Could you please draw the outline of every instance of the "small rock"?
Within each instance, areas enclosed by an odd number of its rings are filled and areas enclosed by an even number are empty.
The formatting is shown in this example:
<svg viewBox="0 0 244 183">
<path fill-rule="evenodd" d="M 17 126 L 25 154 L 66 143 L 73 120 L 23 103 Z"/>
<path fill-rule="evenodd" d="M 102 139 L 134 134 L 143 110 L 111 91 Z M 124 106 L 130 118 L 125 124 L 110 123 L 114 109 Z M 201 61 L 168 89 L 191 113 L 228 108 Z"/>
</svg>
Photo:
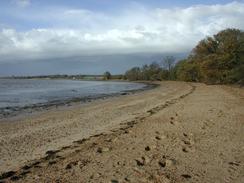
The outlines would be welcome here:
<svg viewBox="0 0 244 183">
<path fill-rule="evenodd" d="M 124 133 L 127 134 L 130 132 L 128 130 L 124 130 Z"/>
<path fill-rule="evenodd" d="M 150 159 L 146 156 L 144 156 L 139 159 L 137 159 L 135 160 L 138 166 L 143 166 L 149 163 L 150 163 Z"/>
<path fill-rule="evenodd" d="M 67 169 L 71 169 L 73 167 L 71 166 L 73 165 L 69 164 L 65 167 L 66 171 Z"/>
<path fill-rule="evenodd" d="M 189 151 L 187 147 L 183 147 L 182 150 L 182 151 L 186 153 L 189 152 Z"/>
<path fill-rule="evenodd" d="M 115 179 L 111 180 L 111 183 L 119 183 L 119 181 L 117 180 L 113 180 Z"/>
<path fill-rule="evenodd" d="M 143 160 L 140 159 L 136 160 L 138 159 L 135 160 L 138 166 L 144 166 L 144 164 Z"/>
<path fill-rule="evenodd" d="M 93 179 L 94 177 L 94 175 L 92 175 L 88 178 Z"/>
<path fill-rule="evenodd" d="M 159 167 L 163 167 L 163 169 L 166 165 L 166 161 L 163 159 L 164 160 L 161 160 L 157 163 L 161 166 Z"/>
<path fill-rule="evenodd" d="M 66 165 L 65 169 L 67 170 L 72 168 L 72 167 L 77 165 L 79 163 L 76 161 L 72 162 L 71 162 Z"/>
<path fill-rule="evenodd" d="M 145 149 L 146 151 L 150 151 L 152 149 L 148 146 L 146 146 Z"/>
<path fill-rule="evenodd" d="M 110 151 L 110 149 L 106 147 L 101 148 L 103 147 L 99 147 L 97 150 L 98 153 L 101 153 Z"/>
<path fill-rule="evenodd" d="M 183 140 L 184 144 L 189 145 L 191 145 L 191 142 L 187 140 Z"/>
<path fill-rule="evenodd" d="M 53 155 L 57 153 L 58 152 L 60 151 L 57 150 L 50 150 L 46 152 L 46 155 Z"/>
<path fill-rule="evenodd" d="M 126 177 L 123 179 L 127 182 L 130 182 L 130 179 L 127 177 Z"/>
<path fill-rule="evenodd" d="M 190 179 L 191 177 L 191 175 L 186 174 L 182 174 L 181 176 L 187 179 Z"/>
<path fill-rule="evenodd" d="M 185 133 L 182 134 L 186 137 L 189 136 Z"/>
<path fill-rule="evenodd" d="M 156 135 L 155 139 L 159 140 L 163 139 L 161 137 L 157 136 Z"/>
</svg>

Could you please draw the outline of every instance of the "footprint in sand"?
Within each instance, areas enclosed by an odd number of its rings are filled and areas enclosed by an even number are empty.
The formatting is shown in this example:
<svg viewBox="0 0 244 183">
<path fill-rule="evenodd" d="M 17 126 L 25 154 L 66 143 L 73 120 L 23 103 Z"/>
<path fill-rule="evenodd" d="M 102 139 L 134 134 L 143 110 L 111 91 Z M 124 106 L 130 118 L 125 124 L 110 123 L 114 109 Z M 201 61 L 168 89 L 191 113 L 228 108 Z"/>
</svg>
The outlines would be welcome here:
<svg viewBox="0 0 244 183">
<path fill-rule="evenodd" d="M 174 117 L 170 117 L 170 123 L 173 125 L 175 125 L 175 118 Z"/>
<path fill-rule="evenodd" d="M 173 117 L 170 117 L 170 122 L 173 126 L 174 125 L 178 123 L 177 118 L 178 118 L 178 114 L 176 113 L 175 112 L 175 117 L 171 116 Z"/>
<path fill-rule="evenodd" d="M 193 147 L 194 143 L 193 136 L 191 135 L 189 135 L 185 133 L 183 133 L 183 139 L 181 140 L 182 142 L 182 151 L 186 153 L 191 152 L 195 151 L 194 150 L 194 145 Z"/>
</svg>

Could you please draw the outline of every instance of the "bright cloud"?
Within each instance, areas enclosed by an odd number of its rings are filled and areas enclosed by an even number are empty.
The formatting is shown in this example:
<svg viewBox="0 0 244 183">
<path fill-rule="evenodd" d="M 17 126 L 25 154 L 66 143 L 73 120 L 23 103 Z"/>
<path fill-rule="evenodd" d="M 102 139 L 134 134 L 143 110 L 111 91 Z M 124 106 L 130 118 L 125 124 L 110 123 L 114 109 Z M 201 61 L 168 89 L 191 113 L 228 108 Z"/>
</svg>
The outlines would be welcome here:
<svg viewBox="0 0 244 183">
<path fill-rule="evenodd" d="M 53 25 L 20 32 L 14 29 L 3 28 L 0 33 L 0 62 L 12 60 L 38 59 L 64 57 L 92 54 L 111 54 L 122 53 L 145 52 L 174 52 L 176 53 L 189 51 L 198 41 L 208 35 L 211 35 L 225 28 L 235 28 L 244 29 L 244 3 L 233 2 L 225 5 L 199 5 L 186 8 L 159 9 L 150 9 L 142 6 L 137 8 L 130 8 L 116 15 L 107 14 L 80 9 L 55 9 L 40 13 L 33 14 L 33 16 L 21 15 L 22 19 L 30 21 L 42 22 Z M 29 0 L 18 0 L 18 3 L 29 4 Z"/>
</svg>

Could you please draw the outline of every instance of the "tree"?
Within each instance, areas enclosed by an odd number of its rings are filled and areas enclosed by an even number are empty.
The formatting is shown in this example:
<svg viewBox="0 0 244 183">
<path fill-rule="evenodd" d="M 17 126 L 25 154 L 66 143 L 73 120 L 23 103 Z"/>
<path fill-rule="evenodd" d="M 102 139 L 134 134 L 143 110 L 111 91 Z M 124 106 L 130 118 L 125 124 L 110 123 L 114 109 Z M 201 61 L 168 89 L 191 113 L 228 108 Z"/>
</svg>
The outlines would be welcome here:
<svg viewBox="0 0 244 183">
<path fill-rule="evenodd" d="M 166 58 L 165 56 L 162 62 L 162 63 L 164 67 L 165 68 L 169 71 L 171 71 L 173 66 L 174 66 L 175 62 L 175 58 L 172 56 L 166 56 Z"/>
<path fill-rule="evenodd" d="M 126 72 L 125 74 L 125 78 L 129 80 L 161 80 L 161 73 L 162 69 L 158 63 L 157 62 L 153 62 L 149 65 L 144 65 L 140 68 L 141 67 L 134 67 Z"/>
<path fill-rule="evenodd" d="M 168 69 L 169 74 L 168 75 L 169 78 L 167 79 L 173 79 L 174 75 L 173 77 L 173 73 L 172 70 L 175 64 L 175 59 L 176 61 L 175 57 L 171 56 L 168 56 L 164 57 L 164 58 L 162 62 L 162 64 L 167 71 Z"/>
<path fill-rule="evenodd" d="M 169 78 L 169 71 L 165 69 L 162 69 L 160 73 L 159 72 L 159 76 L 160 80 L 168 80 Z"/>
<path fill-rule="evenodd" d="M 141 75 L 141 69 L 138 67 L 133 67 L 133 68 L 127 71 L 126 70 L 125 77 L 125 78 L 132 81 L 139 80 L 142 78 Z"/>
<path fill-rule="evenodd" d="M 208 83 L 216 84 L 227 83 L 232 83 L 243 80 L 241 72 L 244 72 L 241 68 L 243 68 L 243 59 L 244 49 L 243 51 L 244 43 L 243 41 L 244 37 L 243 31 L 236 29 L 226 29 L 219 32 L 212 37 L 208 37 L 205 39 L 200 41 L 197 46 L 193 49 L 192 54 L 189 56 L 188 61 L 195 65 L 197 65 L 201 74 L 201 81 Z"/>
<path fill-rule="evenodd" d="M 200 70 L 198 65 L 194 63 L 192 63 L 187 60 L 182 60 L 177 63 L 175 67 L 176 78 L 179 80 L 186 81 L 192 81 L 196 82 L 200 81 L 201 76 L 200 74 Z"/>
<path fill-rule="evenodd" d="M 111 78 L 111 73 L 107 71 L 103 74 L 103 79 L 106 80 L 112 79 Z"/>
<path fill-rule="evenodd" d="M 240 84 L 244 85 L 244 32 L 240 30 L 236 29 L 226 29 L 219 32 L 215 35 L 211 37 L 207 37 L 199 42 L 188 57 L 188 58 L 179 62 L 175 65 L 175 58 L 172 56 L 165 56 L 162 62 L 162 68 L 158 63 L 154 62 L 149 65 L 145 65 L 141 68 L 135 67 L 126 72 L 125 76 L 130 80 L 140 80 L 138 79 L 147 80 L 163 80 L 168 79 L 173 80 L 175 79 L 187 81 L 204 82 L 210 84 L 240 83 Z"/>
</svg>

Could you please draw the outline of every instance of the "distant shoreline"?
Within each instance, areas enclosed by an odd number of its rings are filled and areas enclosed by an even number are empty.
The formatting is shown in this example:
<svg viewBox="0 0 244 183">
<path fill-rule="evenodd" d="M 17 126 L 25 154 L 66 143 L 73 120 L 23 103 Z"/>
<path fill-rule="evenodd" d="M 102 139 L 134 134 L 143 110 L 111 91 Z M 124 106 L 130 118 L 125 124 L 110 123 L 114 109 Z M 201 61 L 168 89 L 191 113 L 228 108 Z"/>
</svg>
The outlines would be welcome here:
<svg viewBox="0 0 244 183">
<path fill-rule="evenodd" d="M 104 79 L 104 75 L 71 75 L 61 74 L 57 74 L 55 75 L 46 75 L 28 76 L 4 76 L 0 77 L 0 79 L 63 79 L 80 80 L 89 80 L 100 81 L 107 81 Z M 124 80 L 120 78 L 124 75 L 120 74 L 116 74 L 118 75 L 113 75 L 111 79 L 109 80 Z"/>
</svg>

